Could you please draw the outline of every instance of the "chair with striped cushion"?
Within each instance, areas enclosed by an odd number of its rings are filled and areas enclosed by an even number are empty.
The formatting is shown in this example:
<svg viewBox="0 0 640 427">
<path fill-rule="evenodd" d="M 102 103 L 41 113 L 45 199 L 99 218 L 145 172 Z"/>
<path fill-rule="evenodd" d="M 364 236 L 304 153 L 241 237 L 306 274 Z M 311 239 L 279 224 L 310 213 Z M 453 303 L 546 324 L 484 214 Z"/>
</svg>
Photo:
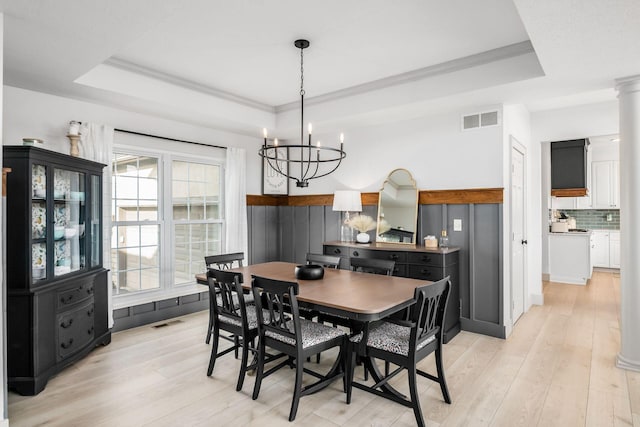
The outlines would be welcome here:
<svg viewBox="0 0 640 427">
<path fill-rule="evenodd" d="M 442 343 L 444 319 L 451 281 L 447 277 L 437 282 L 416 288 L 414 296 L 414 303 L 410 308 L 409 317 L 407 321 L 390 319 L 372 323 L 366 328 L 364 334 L 353 338 L 350 343 L 350 354 L 348 358 L 347 379 L 347 403 L 350 403 L 352 386 L 368 390 L 380 395 L 383 388 L 388 387 L 387 381 L 406 368 L 408 374 L 410 399 L 402 398 L 398 395 L 391 397 L 387 395 L 390 399 L 412 408 L 418 425 L 425 426 L 420 406 L 417 388 L 417 374 L 439 383 L 445 402 L 450 404 L 451 400 L 445 378 L 442 356 Z M 376 384 L 369 386 L 353 382 L 353 375 L 356 353 L 372 359 L 378 359 L 390 362 L 399 367 L 383 377 L 378 372 L 374 376 Z M 416 368 L 416 364 L 435 351 L 437 377 Z"/>
<path fill-rule="evenodd" d="M 300 317 L 297 299 L 298 283 L 274 280 L 253 275 L 252 288 L 257 309 L 259 337 L 256 379 L 252 399 L 258 398 L 263 379 L 283 367 L 295 365 L 296 375 L 289 421 L 293 421 L 296 415 L 300 398 L 324 388 L 337 378 L 342 378 L 346 392 L 345 359 L 347 342 L 346 333 L 336 328 L 317 323 Z M 338 346 L 340 350 L 336 363 L 330 371 L 323 375 L 305 368 L 304 363 L 308 357 Z M 267 347 L 288 355 L 289 359 L 284 361 L 264 372 L 265 358 Z M 318 381 L 302 387 L 303 372 L 316 377 Z"/>
</svg>

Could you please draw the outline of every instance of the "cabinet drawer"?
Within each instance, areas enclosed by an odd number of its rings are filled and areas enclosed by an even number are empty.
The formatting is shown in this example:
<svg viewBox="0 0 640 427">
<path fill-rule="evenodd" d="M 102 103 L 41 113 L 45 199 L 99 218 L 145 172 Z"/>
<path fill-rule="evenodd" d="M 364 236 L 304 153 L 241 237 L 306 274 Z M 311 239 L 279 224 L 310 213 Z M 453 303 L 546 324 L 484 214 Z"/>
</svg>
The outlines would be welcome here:
<svg viewBox="0 0 640 427">
<path fill-rule="evenodd" d="M 409 265 L 409 273 L 408 277 L 423 280 L 436 281 L 442 279 L 444 276 L 444 270 L 443 268 L 428 266 L 413 265 Z"/>
<path fill-rule="evenodd" d="M 351 257 L 374 259 L 391 260 L 395 261 L 397 263 L 406 263 L 407 253 L 402 251 L 397 251 L 375 250 L 365 249 L 351 248 L 349 253 Z"/>
<path fill-rule="evenodd" d="M 349 249 L 351 248 L 340 246 L 328 245 L 324 245 L 324 254 L 327 255 L 346 257 L 350 256 L 349 255 Z"/>
<path fill-rule="evenodd" d="M 57 316 L 57 359 L 61 360 L 83 348 L 94 339 L 94 304 L 91 302 L 75 309 L 62 313 Z"/>
<path fill-rule="evenodd" d="M 69 307 L 93 297 L 94 291 L 94 285 L 93 280 L 89 282 L 70 287 L 66 287 L 57 292 L 57 305 L 58 311 L 65 310 Z"/>
<path fill-rule="evenodd" d="M 455 262 L 453 254 L 445 256 L 446 255 L 438 253 L 418 252 L 413 252 L 408 254 L 408 263 L 442 267 L 449 265 Z"/>
</svg>

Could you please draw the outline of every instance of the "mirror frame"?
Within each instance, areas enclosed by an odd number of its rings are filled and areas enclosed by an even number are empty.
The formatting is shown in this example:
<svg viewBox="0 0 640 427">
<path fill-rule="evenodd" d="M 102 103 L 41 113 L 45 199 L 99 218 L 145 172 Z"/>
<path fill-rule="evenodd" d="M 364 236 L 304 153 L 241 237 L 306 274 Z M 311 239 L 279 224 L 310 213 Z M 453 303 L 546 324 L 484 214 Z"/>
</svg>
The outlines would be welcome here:
<svg viewBox="0 0 640 427">
<path fill-rule="evenodd" d="M 379 191 L 377 216 L 376 237 L 376 242 L 380 242 L 398 244 L 410 244 L 415 245 L 417 240 L 417 217 L 418 211 L 419 191 L 417 187 L 417 184 L 410 171 L 404 168 L 398 168 L 393 170 L 388 174 Z M 386 185 L 391 183 L 393 174 L 400 171 L 405 172 L 409 177 L 415 191 L 415 199 L 413 211 L 413 223 L 415 228 L 413 234 L 413 236 L 410 242 L 385 242 L 380 240 L 380 219 L 382 211 L 381 208 L 382 207 L 383 193 Z"/>
</svg>

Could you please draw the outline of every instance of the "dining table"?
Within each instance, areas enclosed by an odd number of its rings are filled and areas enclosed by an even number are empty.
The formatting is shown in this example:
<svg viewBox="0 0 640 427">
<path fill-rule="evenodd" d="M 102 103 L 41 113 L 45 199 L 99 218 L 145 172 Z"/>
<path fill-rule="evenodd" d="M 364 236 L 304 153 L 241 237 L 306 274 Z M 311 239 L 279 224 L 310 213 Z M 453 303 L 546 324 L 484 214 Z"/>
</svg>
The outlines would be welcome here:
<svg viewBox="0 0 640 427">
<path fill-rule="evenodd" d="M 242 288 L 251 289 L 251 276 L 259 276 L 272 279 L 299 283 L 298 302 L 308 308 L 319 310 L 326 313 L 335 314 L 351 319 L 356 327 L 354 334 L 364 333 L 365 337 L 370 323 L 399 312 L 412 305 L 416 288 L 433 282 L 402 277 L 373 274 L 340 269 L 325 268 L 322 278 L 314 280 L 304 280 L 296 279 L 295 271 L 297 264 L 288 262 L 266 262 L 231 269 L 227 271 L 241 273 L 243 279 Z M 383 376 L 372 358 L 362 357 L 363 365 L 376 383 L 381 382 Z M 390 385 L 382 385 L 383 393 L 393 400 L 406 397 Z M 195 275 L 198 283 L 207 284 L 207 273 Z M 363 346 L 366 342 L 366 338 L 360 340 Z"/>
</svg>

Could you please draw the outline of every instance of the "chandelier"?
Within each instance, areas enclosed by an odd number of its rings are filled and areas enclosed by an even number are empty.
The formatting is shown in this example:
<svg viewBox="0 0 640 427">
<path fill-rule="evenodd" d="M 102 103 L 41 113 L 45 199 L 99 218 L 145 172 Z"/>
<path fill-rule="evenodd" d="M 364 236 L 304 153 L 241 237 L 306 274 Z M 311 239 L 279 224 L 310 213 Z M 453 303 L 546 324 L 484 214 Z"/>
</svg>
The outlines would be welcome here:
<svg viewBox="0 0 640 427">
<path fill-rule="evenodd" d="M 301 74 L 300 83 L 301 111 L 300 144 L 287 144 L 279 145 L 277 137 L 273 140 L 273 144 L 268 144 L 267 135 L 267 130 L 263 129 L 264 142 L 259 152 L 260 156 L 267 161 L 270 167 L 279 174 L 296 181 L 296 186 L 302 188 L 308 187 L 309 180 L 319 178 L 330 174 L 337 169 L 346 155 L 343 149 L 344 135 L 340 133 L 340 148 L 335 148 L 322 145 L 319 140 L 314 146 L 312 142 L 312 124 L 308 123 L 308 142 L 304 143 L 304 69 L 303 52 L 310 44 L 308 40 L 301 39 L 294 42 L 295 47 L 300 49 L 300 70 Z M 296 164 L 295 171 L 291 168 Z M 279 149 L 287 149 L 283 152 Z"/>
</svg>

